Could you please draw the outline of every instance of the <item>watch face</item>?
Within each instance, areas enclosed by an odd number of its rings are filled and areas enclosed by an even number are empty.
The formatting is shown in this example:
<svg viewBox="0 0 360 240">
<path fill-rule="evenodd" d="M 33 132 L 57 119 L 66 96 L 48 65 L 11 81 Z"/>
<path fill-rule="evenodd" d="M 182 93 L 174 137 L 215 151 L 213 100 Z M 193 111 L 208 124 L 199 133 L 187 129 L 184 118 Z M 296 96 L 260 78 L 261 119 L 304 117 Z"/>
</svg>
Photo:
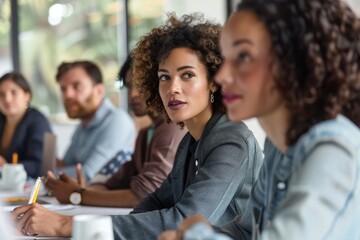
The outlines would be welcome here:
<svg viewBox="0 0 360 240">
<path fill-rule="evenodd" d="M 79 205 L 81 202 L 81 194 L 77 192 L 72 192 L 74 193 L 71 193 L 70 197 L 70 201 L 72 204 Z"/>
</svg>

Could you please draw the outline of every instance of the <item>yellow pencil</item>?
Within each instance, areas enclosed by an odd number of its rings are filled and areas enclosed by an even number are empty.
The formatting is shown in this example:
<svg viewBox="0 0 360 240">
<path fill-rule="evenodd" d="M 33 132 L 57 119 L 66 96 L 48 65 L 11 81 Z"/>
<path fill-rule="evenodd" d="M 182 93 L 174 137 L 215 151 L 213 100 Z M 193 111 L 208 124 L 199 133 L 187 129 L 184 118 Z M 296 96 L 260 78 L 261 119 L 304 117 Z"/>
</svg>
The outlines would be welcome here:
<svg viewBox="0 0 360 240">
<path fill-rule="evenodd" d="M 18 155 L 15 151 L 12 156 L 12 162 L 13 164 L 17 164 L 18 162 Z"/>
<path fill-rule="evenodd" d="M 19 202 L 23 201 L 28 200 L 28 197 L 9 197 L 7 198 L 3 198 L 2 200 L 6 203 L 12 203 Z"/>
<path fill-rule="evenodd" d="M 41 177 L 38 177 L 33 188 L 29 199 L 28 204 L 31 204 L 36 203 L 37 199 L 41 184 Z"/>
</svg>

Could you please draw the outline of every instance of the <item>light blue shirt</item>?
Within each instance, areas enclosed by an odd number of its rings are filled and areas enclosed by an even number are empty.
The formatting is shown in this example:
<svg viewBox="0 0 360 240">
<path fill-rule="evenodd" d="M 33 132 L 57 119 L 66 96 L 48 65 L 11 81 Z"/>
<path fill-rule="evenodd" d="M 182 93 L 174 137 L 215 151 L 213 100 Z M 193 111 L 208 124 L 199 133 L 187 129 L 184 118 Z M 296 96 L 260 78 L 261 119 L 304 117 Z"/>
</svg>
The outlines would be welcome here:
<svg viewBox="0 0 360 240">
<path fill-rule="evenodd" d="M 115 108 L 108 99 L 104 99 L 101 105 L 96 112 L 92 120 L 84 127 L 81 122 L 76 129 L 72 137 L 72 141 L 63 159 L 63 163 L 69 165 L 58 170 L 73 177 L 76 177 L 75 166 L 77 163 L 81 163 L 85 175 L 88 180 L 94 177 L 108 161 L 110 161 L 120 150 L 133 151 L 134 143 L 136 135 L 136 130 L 132 118 L 124 110 Z"/>
</svg>

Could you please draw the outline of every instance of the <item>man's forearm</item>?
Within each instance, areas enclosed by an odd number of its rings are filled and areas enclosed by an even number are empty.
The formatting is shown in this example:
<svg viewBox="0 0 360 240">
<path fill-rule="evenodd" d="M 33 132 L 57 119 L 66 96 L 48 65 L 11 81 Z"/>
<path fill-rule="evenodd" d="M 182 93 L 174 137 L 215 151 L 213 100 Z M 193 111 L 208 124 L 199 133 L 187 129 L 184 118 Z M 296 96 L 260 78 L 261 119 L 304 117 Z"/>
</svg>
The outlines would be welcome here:
<svg viewBox="0 0 360 240">
<path fill-rule="evenodd" d="M 86 187 L 86 189 L 93 190 L 98 190 L 105 191 L 109 190 L 104 184 L 98 183 L 93 183 L 95 184 L 91 184 Z"/>
<path fill-rule="evenodd" d="M 82 193 L 82 199 L 81 204 L 84 205 L 96 206 L 113 207 L 127 207 L 132 208 L 138 204 L 140 200 L 130 189 L 116 190 L 112 190 L 106 191 L 102 190 L 98 190 L 87 188 Z"/>
</svg>

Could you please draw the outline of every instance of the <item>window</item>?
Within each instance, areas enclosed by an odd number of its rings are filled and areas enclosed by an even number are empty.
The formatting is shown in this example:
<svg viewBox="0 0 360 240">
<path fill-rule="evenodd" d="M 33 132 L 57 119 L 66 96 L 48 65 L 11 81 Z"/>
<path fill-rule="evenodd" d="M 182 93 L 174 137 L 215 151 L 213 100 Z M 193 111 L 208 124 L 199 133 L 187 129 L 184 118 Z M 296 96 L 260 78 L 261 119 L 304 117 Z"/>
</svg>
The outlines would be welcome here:
<svg viewBox="0 0 360 240">
<path fill-rule="evenodd" d="M 19 0 L 19 29 L 20 59 L 21 70 L 31 83 L 34 93 L 32 104 L 40 108 L 43 112 L 56 113 L 63 110 L 63 106 L 60 100 L 59 91 L 55 78 L 57 66 L 64 61 L 72 61 L 82 59 L 94 61 L 99 65 L 102 71 L 108 94 L 118 91 L 115 87 L 114 83 L 119 67 L 119 52 L 126 52 L 126 49 L 118 47 L 120 43 L 125 40 L 120 39 L 125 33 L 118 34 L 118 25 L 126 23 L 121 17 L 125 10 L 123 1 L 105 0 L 85 0 L 59 1 L 39 0 L 35 1 L 25 0 Z"/>
<path fill-rule="evenodd" d="M 10 1 L 2 1 L 0 0 L 0 76 L 12 70 L 11 54 L 10 37 Z"/>
<path fill-rule="evenodd" d="M 146 34 L 154 27 L 161 25 L 164 18 L 164 6 L 165 0 L 129 0 L 129 41 L 130 49 L 139 41 L 140 37 Z"/>
<path fill-rule="evenodd" d="M 150 31 L 153 27 L 158 26 L 166 19 L 166 12 L 174 11 L 180 14 L 204 10 L 203 6 L 207 6 L 206 11 L 222 15 L 221 6 L 224 0 L 211 0 L 212 4 L 208 4 L 208 0 L 197 0 L 196 4 L 191 0 L 63 0 L 17 0 L 18 5 L 20 69 L 29 81 L 33 90 L 32 104 L 49 116 L 63 111 L 63 105 L 61 101 L 59 88 L 55 80 L 56 67 L 63 61 L 72 61 L 80 59 L 86 59 L 94 61 L 101 67 L 107 89 L 107 93 L 114 102 L 126 108 L 126 91 L 121 94 L 114 83 L 120 66 L 125 59 L 127 54 L 126 9 L 125 2 L 128 2 L 129 42 L 129 50 L 133 47 L 141 37 Z M 0 74 L 12 70 L 10 38 L 10 6 L 11 0 L 0 0 Z M 216 3 L 218 7 L 209 7 Z"/>
</svg>

